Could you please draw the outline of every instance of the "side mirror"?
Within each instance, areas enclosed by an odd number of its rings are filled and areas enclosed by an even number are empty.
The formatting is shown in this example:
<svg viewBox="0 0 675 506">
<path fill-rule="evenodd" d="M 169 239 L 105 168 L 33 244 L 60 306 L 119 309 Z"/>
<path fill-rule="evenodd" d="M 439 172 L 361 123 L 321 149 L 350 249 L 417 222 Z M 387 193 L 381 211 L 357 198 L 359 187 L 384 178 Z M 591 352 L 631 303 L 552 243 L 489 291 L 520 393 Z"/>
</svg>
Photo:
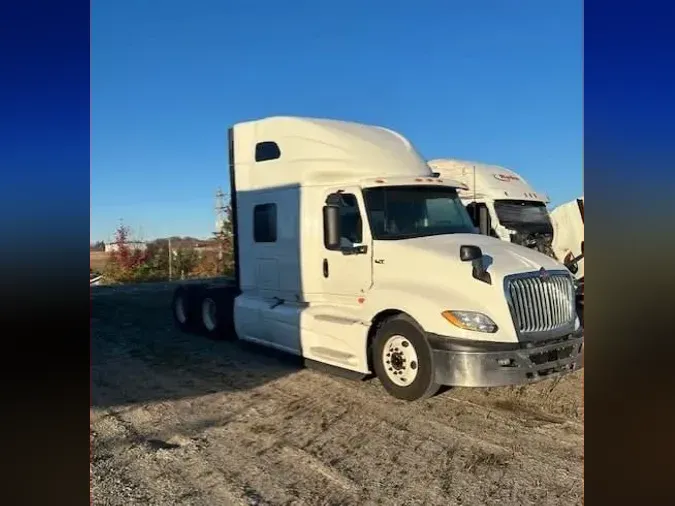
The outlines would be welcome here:
<svg viewBox="0 0 675 506">
<path fill-rule="evenodd" d="M 340 220 L 339 207 L 332 205 L 327 205 L 323 207 L 324 246 L 327 250 L 340 250 Z"/>
<path fill-rule="evenodd" d="M 462 245 L 460 248 L 460 259 L 465 262 L 469 261 L 473 261 L 481 258 L 483 255 L 480 247 L 473 245 Z"/>
<path fill-rule="evenodd" d="M 570 251 L 565 257 L 563 261 L 563 264 L 569 269 L 572 274 L 576 274 L 578 271 L 578 267 L 577 260 L 574 256 L 572 252 Z"/>
<path fill-rule="evenodd" d="M 484 205 L 478 206 L 479 220 L 479 233 L 482 235 L 490 235 L 491 227 L 491 222 L 488 208 Z"/>
<path fill-rule="evenodd" d="M 479 246 L 472 245 L 462 245 L 460 248 L 460 259 L 465 262 L 472 261 L 472 276 L 478 280 L 491 285 L 491 277 L 483 263 L 483 253 Z"/>
</svg>

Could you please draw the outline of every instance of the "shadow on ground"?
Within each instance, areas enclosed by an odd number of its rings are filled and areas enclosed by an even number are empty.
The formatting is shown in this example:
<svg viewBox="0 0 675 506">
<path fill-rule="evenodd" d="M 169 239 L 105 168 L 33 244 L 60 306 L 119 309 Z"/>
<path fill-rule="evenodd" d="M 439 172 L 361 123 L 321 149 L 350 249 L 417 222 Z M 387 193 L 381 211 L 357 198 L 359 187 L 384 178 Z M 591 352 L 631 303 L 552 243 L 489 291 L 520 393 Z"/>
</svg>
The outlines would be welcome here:
<svg viewBox="0 0 675 506">
<path fill-rule="evenodd" d="M 164 284 L 153 286 L 92 290 L 91 307 L 91 343 L 92 407 L 99 407 L 180 399 L 213 393 L 248 390 L 296 372 L 301 368 L 297 360 L 236 342 L 215 342 L 203 337 L 181 333 L 175 326 L 171 316 L 170 305 L 174 285 Z"/>
</svg>

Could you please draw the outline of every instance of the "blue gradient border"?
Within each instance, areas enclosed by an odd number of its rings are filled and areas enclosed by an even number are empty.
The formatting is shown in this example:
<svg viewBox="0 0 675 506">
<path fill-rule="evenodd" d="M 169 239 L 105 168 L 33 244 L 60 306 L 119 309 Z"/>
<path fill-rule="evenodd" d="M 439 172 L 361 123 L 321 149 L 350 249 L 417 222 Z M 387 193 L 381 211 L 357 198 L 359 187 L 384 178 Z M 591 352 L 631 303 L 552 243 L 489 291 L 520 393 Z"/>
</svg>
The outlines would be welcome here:
<svg viewBox="0 0 675 506">
<path fill-rule="evenodd" d="M 670 322 L 675 278 L 673 224 L 675 201 L 675 105 L 672 34 L 675 5 L 665 2 L 636 2 L 585 1 L 585 80 L 584 87 L 585 187 L 590 243 L 586 352 L 586 495 L 604 502 L 617 498 L 660 504 L 673 496 L 671 459 L 675 451 L 674 373 L 671 358 L 675 351 L 675 336 Z M 11 435 L 7 481 L 17 485 L 16 497 L 8 494 L 8 504 L 49 504 L 57 497 L 72 505 L 86 502 L 89 493 L 86 475 L 87 441 L 88 355 L 85 336 L 89 332 L 87 275 L 89 232 L 89 1 L 60 2 L 23 0 L 0 6 L 1 73 L 0 154 L 2 237 L 0 260 L 6 366 L 22 367 L 20 375 L 12 374 L 5 381 L 6 433 Z"/>
<path fill-rule="evenodd" d="M 670 464 L 675 448 L 674 372 L 675 334 L 672 329 L 675 242 L 673 219 L 675 196 L 675 104 L 673 24 L 675 6 L 670 2 L 617 2 L 591 0 L 585 2 L 584 95 L 584 134 L 586 212 L 588 228 L 586 302 L 585 401 L 585 493 L 591 503 L 672 503 L 675 498 Z"/>
<path fill-rule="evenodd" d="M 89 214 L 89 1 L 71 0 L 63 2 L 24 0 L 3 2 L 0 8 L 0 153 L 1 195 L 0 285 L 3 301 L 1 313 L 6 377 L 3 390 L 5 434 L 11 434 L 5 456 L 7 482 L 12 485 L 5 495 L 6 504 L 49 504 L 62 501 L 68 504 L 87 504 L 90 498 L 86 464 L 90 454 L 87 427 L 89 391 L 89 355 L 87 344 L 90 329 L 87 279 Z"/>
<path fill-rule="evenodd" d="M 34 1 L 6 2 L 0 9 L 0 28 L 2 77 L 0 81 L 3 108 L 0 126 L 0 168 L 3 178 L 3 197 L 0 201 L 4 234 L 13 238 L 2 246 L 3 275 L 22 277 L 47 274 L 72 279 L 85 269 L 89 213 L 89 3 L 83 0 L 71 0 L 67 2 Z"/>
</svg>

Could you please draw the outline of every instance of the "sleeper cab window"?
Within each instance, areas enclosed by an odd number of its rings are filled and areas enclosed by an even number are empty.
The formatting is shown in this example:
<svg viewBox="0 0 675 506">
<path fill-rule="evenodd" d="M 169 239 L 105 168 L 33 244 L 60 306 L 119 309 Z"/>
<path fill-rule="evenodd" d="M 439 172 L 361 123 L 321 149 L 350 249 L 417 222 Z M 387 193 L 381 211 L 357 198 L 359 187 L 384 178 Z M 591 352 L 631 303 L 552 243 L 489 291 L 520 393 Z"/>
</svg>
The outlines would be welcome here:
<svg viewBox="0 0 675 506">
<path fill-rule="evenodd" d="M 262 204 L 255 206 L 253 211 L 254 231 L 254 241 L 257 243 L 272 243 L 277 241 L 277 213 L 276 204 Z"/>
<path fill-rule="evenodd" d="M 279 159 L 281 155 L 280 149 L 277 143 L 272 141 L 266 141 L 257 143 L 255 149 L 255 162 L 261 162 Z"/>
</svg>

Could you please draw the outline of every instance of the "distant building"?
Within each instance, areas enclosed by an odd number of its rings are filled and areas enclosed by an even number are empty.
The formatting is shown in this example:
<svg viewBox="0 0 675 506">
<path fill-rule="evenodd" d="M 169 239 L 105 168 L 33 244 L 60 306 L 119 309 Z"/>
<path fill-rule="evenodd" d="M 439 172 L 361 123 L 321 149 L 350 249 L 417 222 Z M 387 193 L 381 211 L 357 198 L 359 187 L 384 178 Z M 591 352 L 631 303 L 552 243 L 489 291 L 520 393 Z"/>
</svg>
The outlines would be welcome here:
<svg viewBox="0 0 675 506">
<path fill-rule="evenodd" d="M 130 241 L 125 244 L 130 250 L 134 250 L 143 251 L 147 250 L 147 245 L 145 242 L 137 241 Z M 120 244 L 116 242 L 109 243 L 105 243 L 105 253 L 117 252 L 120 248 Z"/>
<path fill-rule="evenodd" d="M 220 248 L 218 244 L 208 243 L 197 243 L 194 248 L 197 253 L 200 254 L 204 252 L 211 251 L 219 251 Z"/>
</svg>

